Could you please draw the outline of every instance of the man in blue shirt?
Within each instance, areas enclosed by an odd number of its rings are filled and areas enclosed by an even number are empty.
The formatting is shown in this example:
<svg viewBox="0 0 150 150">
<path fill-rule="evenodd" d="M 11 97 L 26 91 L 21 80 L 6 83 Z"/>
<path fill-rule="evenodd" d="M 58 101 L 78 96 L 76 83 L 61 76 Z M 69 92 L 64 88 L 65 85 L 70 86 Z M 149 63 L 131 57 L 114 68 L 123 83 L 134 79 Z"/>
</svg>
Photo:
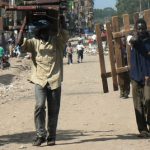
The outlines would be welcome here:
<svg viewBox="0 0 150 150">
<path fill-rule="evenodd" d="M 143 19 L 138 19 L 135 25 L 135 28 L 136 32 L 130 40 L 131 48 L 131 62 L 130 75 L 132 82 L 132 90 L 134 106 L 136 118 L 136 120 L 139 132 L 140 132 L 139 137 L 145 137 L 143 138 L 150 137 L 150 97 L 145 98 L 144 92 L 147 95 L 150 91 L 148 84 L 147 84 L 150 78 L 150 35 L 147 30 L 147 26 L 145 20 Z"/>
</svg>

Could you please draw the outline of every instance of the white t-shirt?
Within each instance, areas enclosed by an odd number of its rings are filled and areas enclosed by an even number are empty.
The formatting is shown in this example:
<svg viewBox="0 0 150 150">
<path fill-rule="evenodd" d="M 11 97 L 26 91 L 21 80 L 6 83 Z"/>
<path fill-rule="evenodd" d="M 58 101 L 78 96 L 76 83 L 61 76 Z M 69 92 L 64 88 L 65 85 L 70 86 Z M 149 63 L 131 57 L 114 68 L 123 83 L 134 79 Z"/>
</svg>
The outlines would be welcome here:
<svg viewBox="0 0 150 150">
<path fill-rule="evenodd" d="M 96 40 L 96 35 L 95 33 L 92 37 L 93 40 Z"/>
<path fill-rule="evenodd" d="M 78 43 L 77 48 L 78 52 L 79 51 L 84 49 L 85 47 L 81 44 L 79 45 Z"/>
<path fill-rule="evenodd" d="M 130 44 L 131 46 L 130 41 L 133 36 L 132 35 L 128 35 L 127 38 L 127 43 L 129 46 Z"/>
</svg>

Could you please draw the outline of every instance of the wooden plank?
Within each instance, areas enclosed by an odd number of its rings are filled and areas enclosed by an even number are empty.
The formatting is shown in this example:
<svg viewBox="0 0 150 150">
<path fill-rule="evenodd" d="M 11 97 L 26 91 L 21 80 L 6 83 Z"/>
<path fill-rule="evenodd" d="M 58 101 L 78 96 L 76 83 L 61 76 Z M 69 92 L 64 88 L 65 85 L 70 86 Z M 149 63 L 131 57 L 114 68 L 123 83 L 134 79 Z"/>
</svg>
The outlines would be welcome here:
<svg viewBox="0 0 150 150">
<path fill-rule="evenodd" d="M 146 21 L 148 30 L 150 30 L 150 9 L 146 10 L 144 10 L 144 20 Z"/>
<path fill-rule="evenodd" d="M 124 30 L 130 32 L 130 21 L 129 16 L 130 15 L 126 14 L 124 15 L 123 16 Z M 130 64 L 131 56 L 131 47 L 126 43 L 127 57 L 128 62 L 128 66 L 130 66 L 131 62 Z M 126 37 L 127 39 L 127 35 L 126 33 Z"/>
<path fill-rule="evenodd" d="M 108 86 L 106 74 L 106 70 L 104 58 L 103 49 L 102 44 L 101 33 L 100 28 L 100 24 L 96 24 L 96 33 L 98 46 L 99 56 L 100 64 L 101 76 L 102 80 L 103 88 L 104 93 L 106 93 L 110 90 L 108 90 Z"/>
<path fill-rule="evenodd" d="M 133 31 L 129 29 L 129 30 L 124 31 L 114 32 L 112 34 L 114 39 L 115 38 L 120 38 L 126 36 L 129 32 Z"/>
<path fill-rule="evenodd" d="M 103 78 L 107 78 L 112 77 L 111 72 L 106 72 L 106 74 L 101 74 L 102 79 Z"/>
<path fill-rule="evenodd" d="M 121 30 L 119 29 L 120 27 L 119 28 L 118 16 L 113 16 L 112 19 L 112 31 L 115 32 L 119 32 Z"/>
<path fill-rule="evenodd" d="M 114 48 L 112 36 L 111 23 L 109 22 L 107 23 L 106 24 L 107 34 L 107 38 L 109 49 L 109 56 L 110 60 L 111 72 L 112 76 L 113 86 L 114 91 L 117 91 L 118 89 L 118 84 L 116 71 L 115 64 L 114 52 Z"/>
<path fill-rule="evenodd" d="M 0 30 L 3 30 L 3 19 L 4 18 L 0 17 Z"/>
<path fill-rule="evenodd" d="M 123 14 L 123 21 L 124 27 L 124 31 L 130 31 L 130 26 L 129 15 L 127 14 Z"/>
<path fill-rule="evenodd" d="M 112 77 L 112 76 L 111 72 L 106 72 L 106 78 Z"/>
<path fill-rule="evenodd" d="M 124 72 L 128 72 L 129 71 L 129 67 L 127 66 L 123 67 L 120 67 L 116 69 L 117 74 L 124 73 Z"/>
<path fill-rule="evenodd" d="M 122 60 L 121 45 L 121 39 L 120 38 L 116 38 L 114 39 L 115 43 L 114 41 L 115 47 L 115 52 L 116 64 L 117 68 L 124 66 L 123 65 Z M 114 16 L 113 18 L 112 16 L 112 24 L 113 32 L 119 32 L 120 30 L 118 16 Z M 118 75 L 118 81 L 119 85 L 124 85 L 124 80 L 120 77 L 122 76 Z"/>
<path fill-rule="evenodd" d="M 134 25 L 139 18 L 139 12 L 135 12 L 137 13 L 134 13 L 133 17 L 134 23 Z"/>
</svg>

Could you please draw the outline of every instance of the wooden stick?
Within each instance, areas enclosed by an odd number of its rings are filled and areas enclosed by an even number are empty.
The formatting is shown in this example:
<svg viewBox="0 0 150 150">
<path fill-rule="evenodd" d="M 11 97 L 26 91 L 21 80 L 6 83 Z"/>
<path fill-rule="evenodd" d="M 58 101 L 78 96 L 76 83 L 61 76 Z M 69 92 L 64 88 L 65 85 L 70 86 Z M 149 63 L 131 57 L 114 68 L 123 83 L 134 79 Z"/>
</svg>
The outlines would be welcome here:
<svg viewBox="0 0 150 150">
<path fill-rule="evenodd" d="M 30 0 L 32 1 L 24 1 L 24 5 L 35 5 L 39 4 L 37 5 L 41 4 L 39 5 L 52 4 L 58 4 L 62 2 L 66 2 L 66 0 L 38 0 L 34 1 Z"/>
<path fill-rule="evenodd" d="M 111 24 L 109 21 L 107 24 L 106 22 L 107 35 L 107 39 L 109 47 L 109 54 L 111 69 L 112 79 L 113 83 L 113 87 L 114 91 L 117 91 L 118 89 L 118 84 L 116 71 L 115 64 L 114 51 L 114 47 L 112 39 L 112 35 Z"/>
<path fill-rule="evenodd" d="M 115 46 L 115 50 L 116 64 L 117 68 L 124 66 L 123 65 L 122 60 L 121 45 L 121 39 L 120 38 L 116 38 L 114 39 L 115 43 L 114 41 Z M 112 22 L 113 32 L 119 32 L 120 31 L 119 22 L 118 16 L 114 16 L 113 18 L 112 16 Z M 124 80 L 122 79 L 120 75 L 118 75 L 118 81 L 119 85 L 124 85 Z"/>
<path fill-rule="evenodd" d="M 54 10 L 59 11 L 61 9 L 65 9 L 65 7 L 62 7 L 54 5 L 45 5 L 37 6 L 39 5 L 35 5 L 31 6 L 6 6 L 5 9 L 7 11 L 27 11 L 42 10 Z"/>
<path fill-rule="evenodd" d="M 100 28 L 100 24 L 96 24 L 96 30 L 97 40 L 98 46 L 99 56 L 100 64 L 101 76 L 102 80 L 103 88 L 104 93 L 107 93 L 108 91 L 108 86 L 106 74 L 106 70 L 104 58 L 103 49 L 102 44 L 101 33 Z"/>
<path fill-rule="evenodd" d="M 147 27 L 149 31 L 150 29 L 150 9 L 146 10 L 144 12 L 144 18 L 147 24 Z"/>
</svg>

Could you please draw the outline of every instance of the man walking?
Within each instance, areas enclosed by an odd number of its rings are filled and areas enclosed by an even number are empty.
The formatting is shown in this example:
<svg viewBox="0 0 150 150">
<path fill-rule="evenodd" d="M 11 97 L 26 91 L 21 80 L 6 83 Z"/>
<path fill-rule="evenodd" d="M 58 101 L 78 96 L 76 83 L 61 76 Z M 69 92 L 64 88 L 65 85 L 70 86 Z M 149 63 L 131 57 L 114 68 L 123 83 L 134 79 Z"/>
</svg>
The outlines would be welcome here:
<svg viewBox="0 0 150 150">
<path fill-rule="evenodd" d="M 136 31 L 134 35 L 129 39 L 128 37 L 128 39 L 131 44 L 131 64 L 130 73 L 132 86 L 132 90 L 134 106 L 136 118 L 136 120 L 139 132 L 140 132 L 139 137 L 143 137 L 145 138 L 150 136 L 150 96 L 150 90 L 149 86 L 150 86 L 149 82 L 150 78 L 150 35 L 147 30 L 147 26 L 145 20 L 143 19 L 138 19 L 135 25 L 135 29 Z"/>
<path fill-rule="evenodd" d="M 35 37 L 28 39 L 23 38 L 17 43 L 22 46 L 22 50 L 23 50 L 32 54 L 32 58 L 33 64 L 32 73 L 30 81 L 35 84 L 35 93 L 36 103 L 35 108 L 34 117 L 36 132 L 36 137 L 34 141 L 33 142 L 33 146 L 39 146 L 47 140 L 47 145 L 50 146 L 55 145 L 56 135 L 56 131 L 57 125 L 60 106 L 61 92 L 61 83 L 63 80 L 63 51 L 65 47 L 65 45 L 68 39 L 68 34 L 66 30 L 65 29 L 65 24 L 64 19 L 62 16 L 60 26 L 60 30 L 58 34 L 55 28 L 58 25 L 54 24 L 53 25 L 53 20 L 49 20 L 48 18 L 43 20 L 39 20 L 35 22 L 35 26 L 36 32 Z M 45 116 L 46 118 L 45 103 L 47 99 L 47 106 L 48 114 L 47 119 L 48 117 L 47 126 L 47 130 L 46 132 L 45 125 Z"/>
</svg>

